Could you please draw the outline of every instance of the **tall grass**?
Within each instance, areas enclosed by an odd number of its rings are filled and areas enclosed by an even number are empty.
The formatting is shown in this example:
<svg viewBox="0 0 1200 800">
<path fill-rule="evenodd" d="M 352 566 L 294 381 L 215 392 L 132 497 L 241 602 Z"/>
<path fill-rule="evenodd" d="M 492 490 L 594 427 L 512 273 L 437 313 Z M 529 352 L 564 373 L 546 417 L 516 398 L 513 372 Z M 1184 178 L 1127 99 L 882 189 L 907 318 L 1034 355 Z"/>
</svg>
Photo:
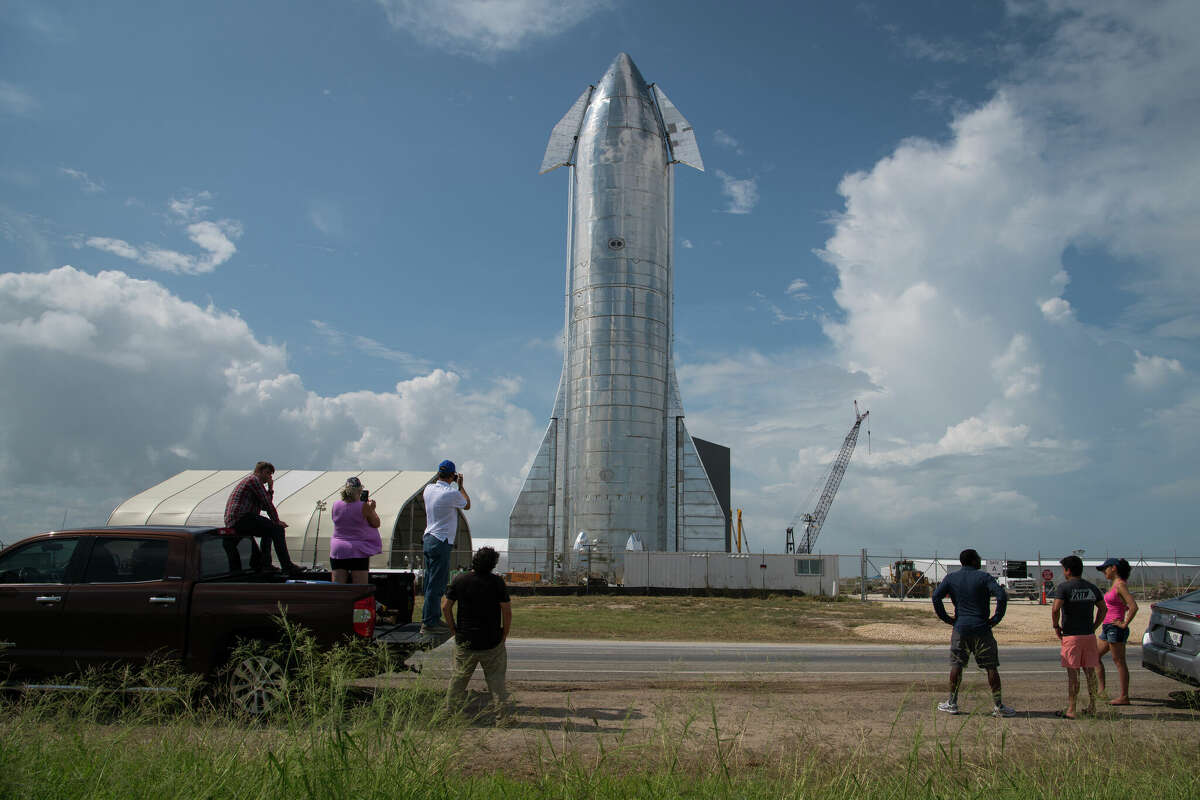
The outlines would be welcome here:
<svg viewBox="0 0 1200 800">
<path fill-rule="evenodd" d="M 794 735 L 765 758 L 740 744 L 755 721 L 750 715 L 731 724 L 717 713 L 717 696 L 696 695 L 685 708 L 672 700 L 640 729 L 627 724 L 599 736 L 538 716 L 536 708 L 520 707 L 518 727 L 496 729 L 491 717 L 450 717 L 442 711 L 444 686 L 417 677 L 398 688 L 371 692 L 354 681 L 361 675 L 395 668 L 386 651 L 363 645 L 322 651 L 301 631 L 289 628 L 277 649 L 250 647 L 241 652 L 268 653 L 288 664 L 289 679 L 276 709 L 264 718 L 250 718 L 222 706 L 212 692 L 168 664 L 86 675 L 86 692 L 8 697 L 0 702 L 0 798 L 249 798 L 364 800 L 371 798 L 655 798 L 860 798 L 971 797 L 1035 799 L 1066 796 L 1186 798 L 1200 795 L 1195 740 L 1156 740 L 1154 750 L 1132 750 L 1126 729 L 1100 723 L 1064 729 L 1018 751 L 1007 738 L 1003 722 L 971 718 L 931 719 L 927 726 L 901 730 L 899 713 L 883 748 L 878 739 L 826 742 L 797 719 Z M 119 691 L 151 681 L 177 690 L 171 693 L 131 693 Z"/>
</svg>

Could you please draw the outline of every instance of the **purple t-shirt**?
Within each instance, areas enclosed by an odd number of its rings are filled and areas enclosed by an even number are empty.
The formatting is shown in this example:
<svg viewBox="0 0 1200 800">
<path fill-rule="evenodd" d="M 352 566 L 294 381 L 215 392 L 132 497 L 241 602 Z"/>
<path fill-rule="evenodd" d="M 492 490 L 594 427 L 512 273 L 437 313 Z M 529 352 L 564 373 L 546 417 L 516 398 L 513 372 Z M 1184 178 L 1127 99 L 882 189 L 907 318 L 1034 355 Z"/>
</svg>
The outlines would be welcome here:
<svg viewBox="0 0 1200 800">
<path fill-rule="evenodd" d="M 341 559 L 368 557 L 382 552 L 381 537 L 377 529 L 369 525 L 363 515 L 363 501 L 348 502 L 339 500 L 333 504 L 331 515 L 333 519 L 334 529 L 330 549 L 330 557 Z"/>
</svg>

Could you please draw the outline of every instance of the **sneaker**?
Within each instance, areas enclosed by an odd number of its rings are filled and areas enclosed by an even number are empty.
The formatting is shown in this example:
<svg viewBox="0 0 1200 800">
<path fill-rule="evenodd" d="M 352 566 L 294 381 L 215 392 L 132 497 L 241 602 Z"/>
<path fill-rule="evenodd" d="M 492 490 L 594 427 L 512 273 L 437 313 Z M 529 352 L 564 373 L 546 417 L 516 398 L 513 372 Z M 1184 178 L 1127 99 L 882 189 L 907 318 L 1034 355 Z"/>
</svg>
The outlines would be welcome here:
<svg viewBox="0 0 1200 800">
<path fill-rule="evenodd" d="M 1013 708 L 1003 704 L 995 705 L 992 712 L 992 717 L 1014 717 L 1017 713 Z"/>
<path fill-rule="evenodd" d="M 959 714 L 959 710 L 956 702 L 946 701 L 938 703 L 938 711 L 954 715 Z"/>
<path fill-rule="evenodd" d="M 428 635 L 449 634 L 449 627 L 442 623 L 438 623 L 432 626 L 421 625 L 419 631 L 421 635 Z"/>
</svg>

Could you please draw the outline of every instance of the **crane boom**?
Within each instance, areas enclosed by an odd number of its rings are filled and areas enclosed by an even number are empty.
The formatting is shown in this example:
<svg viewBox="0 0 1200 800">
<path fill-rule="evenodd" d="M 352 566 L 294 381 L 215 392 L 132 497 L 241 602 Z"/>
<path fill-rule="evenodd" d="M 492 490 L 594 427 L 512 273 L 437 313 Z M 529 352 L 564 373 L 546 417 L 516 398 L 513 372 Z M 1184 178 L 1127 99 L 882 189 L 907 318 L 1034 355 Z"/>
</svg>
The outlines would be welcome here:
<svg viewBox="0 0 1200 800">
<path fill-rule="evenodd" d="M 842 447 L 830 470 L 829 475 L 816 507 L 811 513 L 805 513 L 802 518 L 805 525 L 803 537 L 796 547 L 796 553 L 811 553 L 840 485 L 854 451 L 863 421 L 869 416 L 869 411 L 859 414 L 856 400 L 854 403 L 856 420 L 845 437 Z M 792 528 L 788 532 L 790 542 L 792 537 Z"/>
</svg>

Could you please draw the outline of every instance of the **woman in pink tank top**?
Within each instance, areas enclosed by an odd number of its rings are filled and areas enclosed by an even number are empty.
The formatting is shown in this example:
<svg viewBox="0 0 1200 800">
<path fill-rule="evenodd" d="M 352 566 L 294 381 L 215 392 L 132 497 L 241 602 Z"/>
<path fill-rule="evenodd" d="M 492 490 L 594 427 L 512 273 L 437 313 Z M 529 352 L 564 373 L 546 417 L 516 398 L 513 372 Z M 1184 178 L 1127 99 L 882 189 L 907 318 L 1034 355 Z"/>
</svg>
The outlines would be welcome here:
<svg viewBox="0 0 1200 800">
<path fill-rule="evenodd" d="M 1127 581 L 1131 572 L 1131 566 L 1126 559 L 1109 558 L 1097 568 L 1111 583 L 1111 589 L 1103 596 L 1108 609 L 1102 623 L 1099 651 L 1101 659 L 1097 673 L 1099 688 L 1102 696 L 1106 690 L 1103 656 L 1110 652 L 1118 674 L 1120 695 L 1109 702 L 1113 705 L 1129 705 L 1129 672 L 1126 660 L 1126 644 L 1130 635 L 1129 625 L 1137 614 L 1138 605 L 1127 587 Z"/>
<path fill-rule="evenodd" d="M 382 551 L 381 537 L 378 531 L 381 521 L 375 509 L 375 500 L 362 498 L 368 493 L 357 476 L 349 477 L 341 492 L 341 499 L 335 502 L 331 510 L 334 529 L 330 546 L 330 564 L 333 583 L 367 584 L 369 579 L 369 557 Z"/>
</svg>

